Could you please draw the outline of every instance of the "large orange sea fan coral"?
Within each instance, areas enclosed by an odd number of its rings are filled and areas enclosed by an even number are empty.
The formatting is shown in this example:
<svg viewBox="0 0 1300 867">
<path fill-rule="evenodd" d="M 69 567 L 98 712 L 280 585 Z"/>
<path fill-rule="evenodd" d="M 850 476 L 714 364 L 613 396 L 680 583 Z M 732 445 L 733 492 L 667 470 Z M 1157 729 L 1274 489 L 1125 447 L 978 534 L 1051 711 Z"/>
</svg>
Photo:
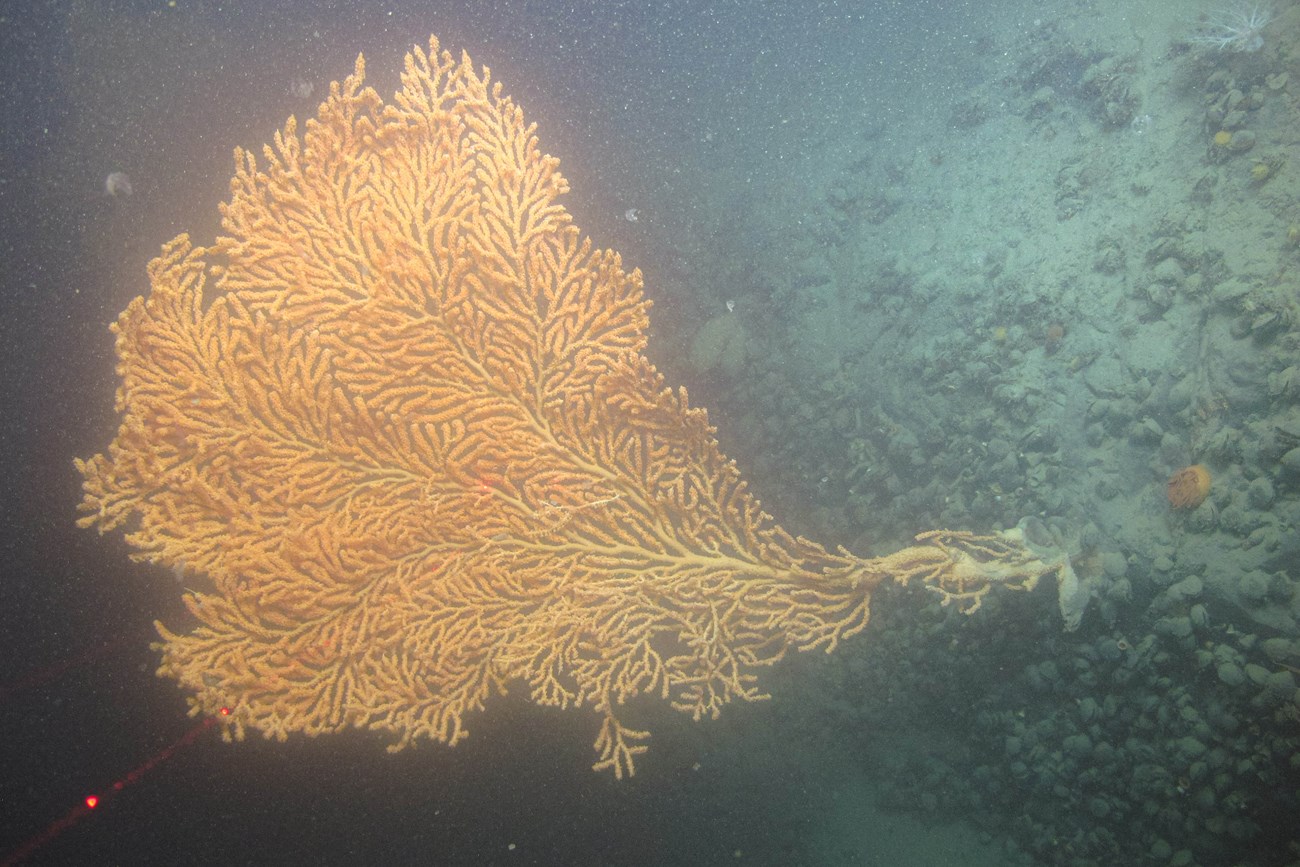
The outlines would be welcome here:
<svg viewBox="0 0 1300 867">
<path fill-rule="evenodd" d="M 422 735 L 453 744 L 465 735 L 466 716 L 510 683 L 522 684 L 537 704 L 592 707 L 600 722 L 597 767 L 630 774 L 646 733 L 624 726 L 621 705 L 638 696 L 653 695 L 696 717 L 713 716 L 731 698 L 761 699 L 755 673 L 793 648 L 832 647 L 867 621 L 869 593 L 883 578 L 920 579 L 964 610 L 974 610 L 994 583 L 1029 588 L 1042 574 L 1069 572 L 1066 560 L 1030 552 L 1018 534 L 929 533 L 917 547 L 869 561 L 788 535 L 766 515 L 717 446 L 704 412 L 670 389 L 643 355 L 648 308 L 639 272 L 625 273 L 616 253 L 593 250 L 557 199 L 567 186 L 514 104 L 464 57 L 456 61 L 433 41 L 407 56 L 401 89 L 389 105 L 363 84 L 363 64 L 332 90 L 301 138 L 292 118 L 264 154 L 265 168 L 240 150 L 221 236 L 210 249 L 176 237 L 149 266 L 151 292 L 132 302 L 116 323 L 121 426 L 107 453 L 77 463 L 85 478 L 82 525 L 126 529 L 136 558 L 207 575 L 212 587 L 185 595 L 196 624 L 184 632 L 161 626 L 162 673 L 191 691 L 193 714 L 230 707 L 226 736 L 316 734 L 354 726 L 390 732 L 396 749 Z"/>
</svg>

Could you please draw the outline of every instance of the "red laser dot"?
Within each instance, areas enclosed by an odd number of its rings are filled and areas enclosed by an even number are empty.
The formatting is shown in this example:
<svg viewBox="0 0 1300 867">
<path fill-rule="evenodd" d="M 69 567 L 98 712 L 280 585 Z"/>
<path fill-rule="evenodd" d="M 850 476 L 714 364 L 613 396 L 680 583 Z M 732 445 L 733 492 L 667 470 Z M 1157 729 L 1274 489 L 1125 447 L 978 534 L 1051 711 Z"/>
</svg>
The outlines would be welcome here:
<svg viewBox="0 0 1300 867">
<path fill-rule="evenodd" d="M 93 810 L 99 803 L 99 797 L 92 795 L 85 798 L 84 802 L 88 808 Z"/>
<path fill-rule="evenodd" d="M 231 709 L 228 707 L 223 707 L 219 709 L 220 716 L 229 716 L 231 713 Z"/>
</svg>

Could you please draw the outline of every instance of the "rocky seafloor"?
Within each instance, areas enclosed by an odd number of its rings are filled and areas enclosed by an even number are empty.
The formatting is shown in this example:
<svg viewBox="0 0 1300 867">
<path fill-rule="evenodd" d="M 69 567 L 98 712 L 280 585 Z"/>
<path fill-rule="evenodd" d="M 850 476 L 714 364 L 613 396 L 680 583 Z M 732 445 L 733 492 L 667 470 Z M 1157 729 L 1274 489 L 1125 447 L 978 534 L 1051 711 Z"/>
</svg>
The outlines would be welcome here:
<svg viewBox="0 0 1300 867">
<path fill-rule="evenodd" d="M 799 223 L 752 221 L 719 237 L 713 272 L 695 274 L 711 316 L 695 331 L 685 359 L 733 452 L 761 483 L 766 505 L 801 531 L 881 554 L 929 527 L 989 530 L 1034 515 L 1069 545 L 1093 595 L 1080 629 L 1066 633 L 1043 594 L 1000 599 L 968 619 L 915 592 L 882 592 L 872 629 L 823 670 L 825 704 L 805 710 L 811 724 L 828 726 L 883 783 L 883 803 L 900 810 L 975 823 L 1026 864 L 1300 864 L 1300 161 L 1300 7 L 1276 9 L 1258 51 L 1219 50 L 1194 40 L 1195 30 L 1113 46 L 1080 26 L 1091 6 L 1079 3 L 1074 13 L 976 42 L 984 70 L 935 123 L 862 124 L 853 157 L 839 161 Z M 1166 479 L 1191 463 L 1212 474 L 1209 496 L 1196 508 L 1176 508 L 1166 499 Z"/>
</svg>

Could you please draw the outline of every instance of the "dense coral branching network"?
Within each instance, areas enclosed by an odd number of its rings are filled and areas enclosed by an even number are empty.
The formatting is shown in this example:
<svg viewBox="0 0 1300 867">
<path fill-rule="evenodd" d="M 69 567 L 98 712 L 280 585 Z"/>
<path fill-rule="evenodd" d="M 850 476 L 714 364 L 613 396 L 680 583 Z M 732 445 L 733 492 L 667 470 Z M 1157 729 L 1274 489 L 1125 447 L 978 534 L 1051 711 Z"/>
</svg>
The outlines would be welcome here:
<svg viewBox="0 0 1300 867">
<path fill-rule="evenodd" d="M 401 89 L 387 105 L 363 81 L 363 63 L 331 92 L 301 135 L 293 118 L 259 159 L 239 150 L 220 237 L 207 249 L 180 235 L 149 265 L 150 293 L 132 302 L 116 322 L 121 426 L 107 452 L 77 463 L 85 478 L 82 525 L 125 530 L 137 557 L 205 578 L 184 596 L 195 623 L 175 631 L 160 624 L 161 674 L 181 682 L 197 715 L 230 708 L 227 736 L 317 734 L 357 727 L 389 733 L 397 749 L 422 736 L 453 744 L 466 735 L 467 718 L 508 685 L 522 684 L 536 704 L 591 708 L 599 720 L 596 767 L 630 775 L 648 734 L 623 723 L 624 706 L 636 697 L 655 697 L 697 718 L 716 715 L 729 700 L 762 698 L 756 674 L 792 648 L 832 648 L 867 622 L 870 591 L 884 579 L 921 580 L 969 611 L 994 584 L 1023 588 L 1069 564 L 1031 551 L 1016 534 L 927 533 L 916 547 L 871 561 L 790 536 L 772 521 L 718 448 L 705 414 L 668 387 L 643 354 L 648 312 L 640 275 L 582 237 L 558 199 L 567 186 L 515 104 L 466 58 L 454 59 L 433 41 L 407 55 Z"/>
</svg>

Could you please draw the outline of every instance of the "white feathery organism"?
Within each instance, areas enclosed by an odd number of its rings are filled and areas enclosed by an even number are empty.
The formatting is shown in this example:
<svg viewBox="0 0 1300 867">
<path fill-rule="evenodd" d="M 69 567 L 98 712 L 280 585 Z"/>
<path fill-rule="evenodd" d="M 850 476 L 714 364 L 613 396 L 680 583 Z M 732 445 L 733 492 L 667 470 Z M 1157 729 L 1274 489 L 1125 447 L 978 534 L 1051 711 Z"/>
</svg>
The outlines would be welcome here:
<svg viewBox="0 0 1300 867">
<path fill-rule="evenodd" d="M 1237 2 L 1231 6 L 1220 9 L 1207 18 L 1199 32 L 1189 37 L 1188 42 L 1194 46 L 1210 48 L 1218 51 L 1255 52 L 1264 46 L 1263 29 L 1273 20 L 1270 11 L 1260 5 Z"/>
</svg>

